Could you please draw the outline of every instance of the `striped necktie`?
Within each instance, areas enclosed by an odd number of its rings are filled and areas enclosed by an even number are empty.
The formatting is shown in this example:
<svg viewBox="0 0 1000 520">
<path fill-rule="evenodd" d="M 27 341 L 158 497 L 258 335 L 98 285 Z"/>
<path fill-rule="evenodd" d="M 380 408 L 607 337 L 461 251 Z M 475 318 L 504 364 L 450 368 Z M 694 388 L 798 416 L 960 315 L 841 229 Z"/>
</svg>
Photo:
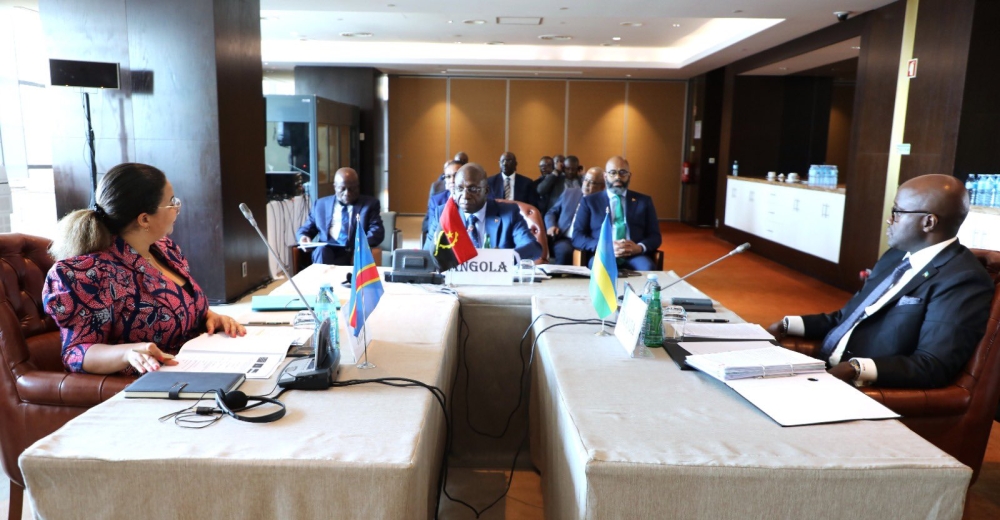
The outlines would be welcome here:
<svg viewBox="0 0 1000 520">
<path fill-rule="evenodd" d="M 509 200 L 513 199 L 512 193 L 513 175 L 508 176 L 504 174 L 504 199 Z"/>
</svg>

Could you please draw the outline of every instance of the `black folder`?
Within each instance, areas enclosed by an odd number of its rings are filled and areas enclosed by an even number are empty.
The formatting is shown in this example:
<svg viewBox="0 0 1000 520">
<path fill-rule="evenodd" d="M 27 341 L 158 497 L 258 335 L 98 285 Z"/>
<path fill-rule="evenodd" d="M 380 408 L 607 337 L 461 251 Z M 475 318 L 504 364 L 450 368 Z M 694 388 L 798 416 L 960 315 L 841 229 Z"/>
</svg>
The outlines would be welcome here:
<svg viewBox="0 0 1000 520">
<path fill-rule="evenodd" d="M 147 372 L 123 390 L 126 398 L 212 399 L 214 399 L 216 390 L 221 389 L 227 393 L 236 389 L 245 381 L 245 375 L 241 373 L 159 371 Z"/>
</svg>

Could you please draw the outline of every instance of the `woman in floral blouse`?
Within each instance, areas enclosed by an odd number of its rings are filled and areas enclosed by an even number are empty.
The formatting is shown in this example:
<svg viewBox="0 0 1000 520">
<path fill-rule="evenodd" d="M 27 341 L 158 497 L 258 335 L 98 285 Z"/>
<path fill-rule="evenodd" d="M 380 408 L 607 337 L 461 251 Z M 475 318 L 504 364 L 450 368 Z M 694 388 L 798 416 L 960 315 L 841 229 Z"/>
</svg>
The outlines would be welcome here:
<svg viewBox="0 0 1000 520">
<path fill-rule="evenodd" d="M 244 335 L 246 330 L 230 317 L 220 315 L 210 310 L 205 295 L 191 276 L 188 264 L 177 245 L 167 237 L 180 212 L 181 202 L 174 194 L 173 187 L 160 170 L 144 164 L 126 163 L 112 168 L 102 179 L 97 188 L 96 203 L 92 208 L 72 212 L 59 222 L 59 234 L 51 250 L 58 260 L 49 271 L 43 293 L 45 309 L 61 327 L 63 363 L 69 371 L 102 374 L 120 373 L 135 374 L 158 370 L 161 364 L 174 364 L 172 357 L 186 341 L 203 332 L 223 331 L 231 336 Z"/>
</svg>

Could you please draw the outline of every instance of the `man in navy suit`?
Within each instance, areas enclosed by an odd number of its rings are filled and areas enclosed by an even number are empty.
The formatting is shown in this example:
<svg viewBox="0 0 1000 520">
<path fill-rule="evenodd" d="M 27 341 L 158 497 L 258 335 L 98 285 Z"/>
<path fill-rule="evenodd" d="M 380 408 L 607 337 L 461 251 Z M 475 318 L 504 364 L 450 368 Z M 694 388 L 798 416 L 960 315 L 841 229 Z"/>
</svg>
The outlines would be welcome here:
<svg viewBox="0 0 1000 520">
<path fill-rule="evenodd" d="M 655 268 L 653 256 L 661 244 L 662 239 L 654 206 L 651 197 L 627 189 L 632 176 L 628 161 L 618 155 L 607 161 L 605 169 L 606 192 L 596 193 L 583 198 L 578 208 L 572 241 L 575 248 L 592 253 L 596 251 L 602 224 L 607 213 L 611 215 L 614 228 L 614 252 L 619 265 L 634 270 L 650 271 Z"/>
<path fill-rule="evenodd" d="M 313 249 L 312 258 L 314 263 L 341 265 L 349 265 L 353 264 L 354 242 L 357 225 L 360 221 L 368 240 L 369 246 L 374 247 L 384 240 L 384 229 L 380 214 L 380 204 L 377 198 L 361 195 L 358 174 L 352 168 L 341 168 L 335 173 L 334 186 L 336 195 L 320 198 L 314 205 L 306 221 L 297 232 L 300 243 L 309 243 L 314 240 L 328 244 Z"/>
<path fill-rule="evenodd" d="M 565 190 L 572 188 L 580 188 L 583 167 L 579 164 L 579 159 L 574 155 L 567 155 L 564 161 L 563 173 L 556 173 L 548 175 L 542 175 L 536 183 L 536 190 L 538 194 L 539 206 L 540 211 L 544 214 L 555 205 Z"/>
<path fill-rule="evenodd" d="M 465 164 L 457 159 L 446 162 L 444 166 L 444 173 L 441 175 L 444 182 L 444 190 L 431 195 L 428 200 L 427 211 L 423 220 L 422 227 L 422 232 L 426 235 L 430 227 L 430 222 L 436 207 L 444 204 L 449 197 L 454 183 L 454 175 L 461 166 Z M 464 152 L 459 153 L 464 154 Z"/>
<path fill-rule="evenodd" d="M 542 253 L 542 247 L 532 235 L 516 204 L 498 202 L 490 197 L 490 190 L 485 170 L 477 163 L 468 163 L 456 173 L 452 196 L 466 225 L 474 245 L 479 248 L 514 249 L 522 259 L 538 260 Z M 432 220 L 425 247 L 432 248 L 435 242 L 434 237 L 440 227 L 440 213 L 443 209 L 443 205 L 437 207 Z"/>
<path fill-rule="evenodd" d="M 538 199 L 537 188 L 533 183 L 532 179 L 516 173 L 517 165 L 517 160 L 515 155 L 509 151 L 502 154 L 499 162 L 501 171 L 487 179 L 491 198 L 520 201 L 538 207 Z"/>
<path fill-rule="evenodd" d="M 975 255 L 957 241 L 957 233 L 969 210 L 969 198 L 963 184 L 951 175 L 923 175 L 899 186 L 886 231 L 890 248 L 877 262 L 861 290 L 852 297 L 842 309 L 832 313 L 807 316 L 787 316 L 767 329 L 777 338 L 790 335 L 823 340 L 819 358 L 828 362 L 830 373 L 846 381 L 887 387 L 936 388 L 951 384 L 971 357 L 984 333 L 995 288 L 991 278 Z"/>
<path fill-rule="evenodd" d="M 583 177 L 582 188 L 569 188 L 565 189 L 558 200 L 545 216 L 548 236 L 552 237 L 552 247 L 555 264 L 568 265 L 572 264 L 573 250 L 572 238 L 575 228 L 574 224 L 579 203 L 584 196 L 588 196 L 596 192 L 602 192 L 605 188 L 604 171 L 598 167 L 591 167 Z"/>
</svg>

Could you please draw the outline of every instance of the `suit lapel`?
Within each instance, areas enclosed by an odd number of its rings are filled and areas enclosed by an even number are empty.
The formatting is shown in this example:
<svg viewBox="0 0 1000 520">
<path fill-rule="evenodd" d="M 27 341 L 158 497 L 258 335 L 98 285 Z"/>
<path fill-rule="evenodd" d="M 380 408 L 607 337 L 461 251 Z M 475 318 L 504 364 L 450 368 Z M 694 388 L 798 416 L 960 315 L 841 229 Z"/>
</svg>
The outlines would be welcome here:
<svg viewBox="0 0 1000 520">
<path fill-rule="evenodd" d="M 489 237 L 489 248 L 499 248 L 499 229 L 500 225 L 499 210 L 499 202 L 487 200 L 485 219 L 485 223 L 486 236 Z M 485 242 L 483 247 L 486 247 Z"/>
<path fill-rule="evenodd" d="M 914 291 L 921 285 L 935 276 L 938 272 L 940 267 L 944 265 L 958 254 L 960 250 L 959 243 L 956 241 L 948 246 L 934 257 L 929 264 L 924 267 L 922 271 L 916 273 L 904 287 L 885 303 L 882 308 L 888 308 L 895 304 L 902 296 L 910 294 Z"/>
</svg>

